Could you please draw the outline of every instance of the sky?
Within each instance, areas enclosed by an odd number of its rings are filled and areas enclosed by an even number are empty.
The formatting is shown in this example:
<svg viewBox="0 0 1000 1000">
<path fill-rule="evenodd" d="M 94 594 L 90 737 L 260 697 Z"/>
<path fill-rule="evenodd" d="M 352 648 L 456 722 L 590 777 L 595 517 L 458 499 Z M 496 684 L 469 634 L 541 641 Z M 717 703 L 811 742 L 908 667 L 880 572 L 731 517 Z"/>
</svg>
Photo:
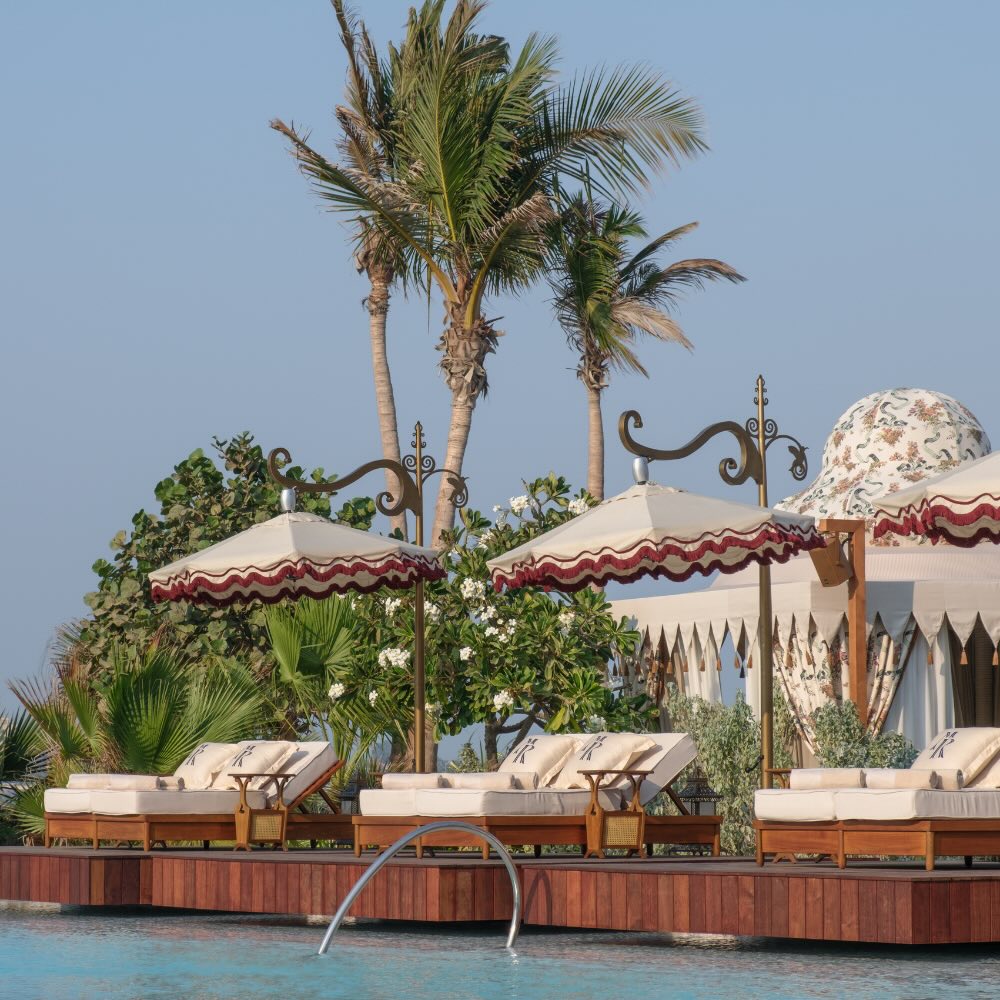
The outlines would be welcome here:
<svg viewBox="0 0 1000 1000">
<path fill-rule="evenodd" d="M 324 0 L 216 0 L 212 4 L 111 2 L 18 4 L 0 3 L 0 107 L 5 128 L 0 171 L 0 425 L 3 429 L 0 709 L 14 705 L 5 680 L 41 675 L 54 629 L 86 612 L 82 597 L 96 583 L 90 567 L 139 508 L 154 508 L 153 486 L 192 450 L 249 429 L 265 449 L 284 445 L 300 464 L 344 472 L 379 453 L 361 278 L 352 269 L 348 229 L 319 205 L 268 122 L 277 116 L 311 129 L 314 145 L 333 152 L 333 108 L 342 95 L 345 68 L 332 11 Z M 985 2 L 699 3 L 493 0 L 482 23 L 519 46 L 531 31 L 558 37 L 565 75 L 594 65 L 640 62 L 661 71 L 704 109 L 711 152 L 651 181 L 640 207 L 652 235 L 697 219 L 701 227 L 676 248 L 677 256 L 718 256 L 750 280 L 688 295 L 676 315 L 696 349 L 648 343 L 641 351 L 651 378 L 616 376 L 605 395 L 608 494 L 628 486 L 630 461 L 615 438 L 616 414 L 628 407 L 641 411 L 649 443 L 676 448 L 709 422 L 750 416 L 757 372 L 767 377 L 770 417 L 809 446 L 814 475 L 826 436 L 839 415 L 867 392 L 913 385 L 955 395 L 1000 441 L 1000 394 L 996 392 L 994 272 L 1000 224 L 997 40 L 1000 6 Z M 487 306 L 505 334 L 489 364 L 490 393 L 476 411 L 466 464 L 473 505 L 485 509 L 523 491 L 521 480 L 554 471 L 581 485 L 586 473 L 586 398 L 543 286 Z M 449 397 L 436 367 L 441 305 L 395 297 L 389 316 L 389 348 L 402 434 L 419 418 L 432 455 L 442 456 Z M 720 448 L 653 471 L 659 481 L 754 503 L 753 484 L 732 491 L 717 476 Z M 408 5 L 394 0 L 358 4 L 378 44 L 400 37 Z M 771 500 L 798 489 L 782 467 L 771 462 Z M 639 583 L 630 595 L 668 592 L 669 583 Z"/>
</svg>

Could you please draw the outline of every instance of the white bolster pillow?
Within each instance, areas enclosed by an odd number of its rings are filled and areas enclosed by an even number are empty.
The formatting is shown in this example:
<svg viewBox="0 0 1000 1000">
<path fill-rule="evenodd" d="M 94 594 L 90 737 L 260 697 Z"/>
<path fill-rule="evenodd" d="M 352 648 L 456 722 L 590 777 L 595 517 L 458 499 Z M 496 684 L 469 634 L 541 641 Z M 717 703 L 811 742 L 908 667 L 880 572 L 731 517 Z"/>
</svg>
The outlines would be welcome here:
<svg viewBox="0 0 1000 1000">
<path fill-rule="evenodd" d="M 848 788 L 864 788 L 864 771 L 860 768 L 815 768 L 813 769 L 793 769 L 790 773 L 789 788 L 793 790 L 806 790 Z"/>
<path fill-rule="evenodd" d="M 440 787 L 445 776 L 439 773 L 418 773 L 390 772 L 382 775 L 382 788 L 388 790 L 429 789 Z"/>
<path fill-rule="evenodd" d="M 938 780 L 938 787 L 943 790 L 953 791 L 957 791 L 965 787 L 964 774 L 962 770 L 958 769 L 949 769 L 935 768 L 934 771 Z M 917 772 L 921 769 L 910 769 Z"/>
<path fill-rule="evenodd" d="M 449 787 L 457 789 L 492 790 L 509 790 L 514 788 L 514 774 L 510 772 L 506 773 L 489 772 L 469 773 L 456 772 L 446 775 L 445 781 Z"/>
<path fill-rule="evenodd" d="M 158 778 L 158 788 L 168 790 L 185 790 L 185 781 L 183 777 L 169 776 L 162 776 Z"/>
<path fill-rule="evenodd" d="M 515 789 L 528 790 L 533 790 L 538 787 L 539 775 L 535 772 L 511 772 L 511 776 L 513 780 L 513 786 Z"/>
<path fill-rule="evenodd" d="M 115 790 L 148 791 L 156 790 L 161 787 L 159 777 L 146 775 L 110 774 L 71 774 L 67 783 L 67 788 L 98 790 Z"/>
<path fill-rule="evenodd" d="M 935 789 L 940 787 L 940 780 L 936 770 L 924 769 L 913 770 L 905 769 L 879 768 L 877 769 L 865 769 L 865 786 L 870 789 Z"/>
</svg>

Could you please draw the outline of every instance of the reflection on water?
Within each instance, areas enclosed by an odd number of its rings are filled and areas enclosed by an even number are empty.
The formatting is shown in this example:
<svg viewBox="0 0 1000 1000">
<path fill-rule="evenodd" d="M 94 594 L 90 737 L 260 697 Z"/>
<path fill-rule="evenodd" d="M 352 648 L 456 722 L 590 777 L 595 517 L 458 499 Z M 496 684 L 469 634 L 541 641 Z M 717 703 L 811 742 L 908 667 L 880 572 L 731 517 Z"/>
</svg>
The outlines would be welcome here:
<svg viewBox="0 0 1000 1000">
<path fill-rule="evenodd" d="M 683 938 L 645 934 L 562 932 L 524 928 L 514 955 L 502 948 L 506 925 L 476 925 L 460 929 L 430 928 L 424 925 L 363 923 L 341 929 L 326 957 L 315 955 L 324 930 L 289 919 L 176 913 L 172 914 L 78 910 L 63 912 L 0 911 L 0 998 L 188 998 L 210 1000 L 284 997 L 416 1000 L 583 1000 L 629 996 L 648 998 L 774 997 L 779 998 L 992 998 L 999 994 L 1000 950 L 980 947 L 928 948 L 912 952 L 884 947 L 853 948 L 751 940 Z"/>
</svg>

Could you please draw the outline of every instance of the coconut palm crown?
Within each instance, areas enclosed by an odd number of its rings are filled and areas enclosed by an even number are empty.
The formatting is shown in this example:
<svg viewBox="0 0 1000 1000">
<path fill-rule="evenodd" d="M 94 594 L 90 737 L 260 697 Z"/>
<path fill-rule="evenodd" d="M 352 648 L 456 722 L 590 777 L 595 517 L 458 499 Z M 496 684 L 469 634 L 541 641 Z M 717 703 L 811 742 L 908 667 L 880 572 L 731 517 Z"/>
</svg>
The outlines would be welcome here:
<svg viewBox="0 0 1000 1000">
<path fill-rule="evenodd" d="M 347 160 L 331 163 L 291 129 L 284 129 L 302 168 L 334 210 L 368 222 L 388 243 L 402 247 L 410 274 L 442 294 L 445 310 L 440 366 L 451 395 L 451 418 L 443 466 L 461 473 L 475 405 L 488 388 L 486 361 L 501 334 L 485 313 L 486 296 L 521 290 L 538 277 L 543 265 L 546 232 L 555 215 L 550 198 L 558 177 L 581 179 L 588 174 L 599 191 L 632 192 L 647 184 L 647 174 L 705 149 L 700 110 L 652 70 L 638 65 L 590 72 L 561 85 L 554 80 L 558 52 L 554 40 L 531 35 L 516 55 L 502 38 L 479 33 L 476 23 L 485 5 L 479 0 L 459 0 L 445 23 L 444 0 L 429 0 L 410 16 L 406 43 L 390 50 L 389 71 L 395 82 L 394 177 L 379 179 Z M 445 483 L 437 500 L 433 540 L 452 525 L 451 487 Z"/>
<path fill-rule="evenodd" d="M 693 222 L 657 237 L 630 256 L 629 242 L 648 236 L 639 215 L 629 207 L 596 203 L 589 191 L 572 197 L 552 228 L 546 275 L 554 296 L 554 309 L 571 347 L 579 356 L 577 373 L 588 394 L 588 491 L 597 501 L 604 498 L 604 439 L 601 403 L 612 369 L 649 376 L 636 351 L 636 343 L 642 335 L 692 348 L 680 325 L 669 314 L 684 288 L 702 288 L 707 281 L 724 279 L 735 283 L 745 280 L 735 269 L 720 260 L 703 258 L 681 260 L 664 267 L 656 261 L 657 254 L 697 227 Z"/>
</svg>

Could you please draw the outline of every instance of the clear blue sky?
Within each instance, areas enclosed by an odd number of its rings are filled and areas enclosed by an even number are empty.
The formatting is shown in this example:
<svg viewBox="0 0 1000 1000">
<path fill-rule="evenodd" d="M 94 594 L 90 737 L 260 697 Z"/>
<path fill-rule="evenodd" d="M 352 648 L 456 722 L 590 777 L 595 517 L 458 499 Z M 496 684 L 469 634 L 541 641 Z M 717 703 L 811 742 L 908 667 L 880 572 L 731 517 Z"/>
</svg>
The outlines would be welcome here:
<svg viewBox="0 0 1000 1000">
<path fill-rule="evenodd" d="M 53 628 L 85 611 L 81 596 L 94 585 L 90 567 L 183 455 L 247 428 L 268 448 L 284 444 L 302 464 L 343 471 L 378 452 L 362 296 L 343 226 L 322 211 L 267 122 L 275 115 L 312 127 L 316 144 L 332 149 L 332 108 L 341 95 L 344 69 L 332 12 L 324 1 L 218 0 L 214 3 L 50 2 L 0 7 L 0 88 L 4 139 L 0 168 L 0 422 L 4 435 L 0 680 L 39 673 Z M 652 379 L 617 378 L 607 394 L 609 490 L 626 486 L 629 466 L 614 436 L 614 418 L 627 405 L 643 411 L 650 439 L 676 445 L 714 419 L 747 417 L 757 370 L 767 374 L 773 417 L 811 446 L 814 464 L 833 420 L 853 401 L 872 390 L 909 383 L 954 394 L 1000 439 L 995 284 L 1000 207 L 997 182 L 1000 6 L 990 3 L 677 3 L 495 0 L 484 22 L 517 42 L 530 30 L 559 35 L 566 69 L 638 59 L 660 68 L 705 108 L 712 152 L 654 182 L 643 206 L 655 233 L 697 219 L 702 226 L 677 252 L 721 257 L 747 274 L 749 283 L 690 295 L 679 315 L 697 351 L 651 345 L 643 352 Z M 490 364 L 491 393 L 477 411 L 467 464 L 474 503 L 486 508 L 521 491 L 519 480 L 555 470 L 580 484 L 585 474 L 585 404 L 570 355 L 541 288 L 489 308 L 507 332 Z M 424 421 L 431 452 L 441 455 L 449 401 L 436 369 L 440 307 L 395 301 L 390 314 L 390 348 L 402 425 Z M 717 453 L 657 472 L 658 479 L 718 494 Z M 371 0 L 360 7 L 379 43 L 399 36 L 407 4 Z M 794 484 L 775 469 L 772 498 L 791 492 Z"/>
</svg>

